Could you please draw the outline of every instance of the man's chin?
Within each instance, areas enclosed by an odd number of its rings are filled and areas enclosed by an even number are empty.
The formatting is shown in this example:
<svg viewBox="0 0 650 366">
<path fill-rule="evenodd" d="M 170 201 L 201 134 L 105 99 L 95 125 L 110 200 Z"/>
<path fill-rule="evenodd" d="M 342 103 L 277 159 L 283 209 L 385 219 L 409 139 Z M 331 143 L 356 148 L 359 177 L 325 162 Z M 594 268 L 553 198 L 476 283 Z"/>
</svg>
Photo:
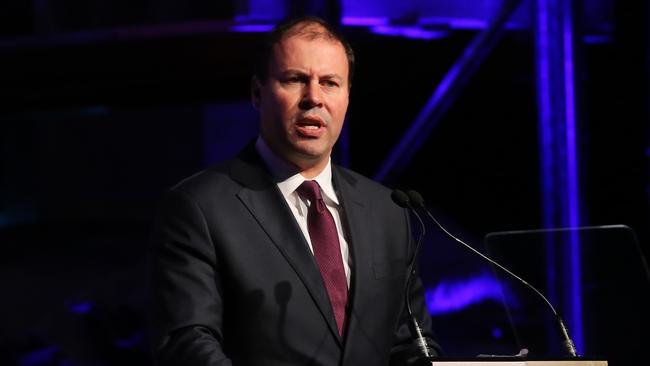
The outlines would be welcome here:
<svg viewBox="0 0 650 366">
<path fill-rule="evenodd" d="M 293 156 L 294 160 L 294 164 L 302 168 L 312 167 L 320 164 L 327 161 L 330 155 L 330 151 L 326 149 L 308 149 L 302 148 L 300 149 L 295 149 Z"/>
<path fill-rule="evenodd" d="M 293 146 L 295 154 L 302 159 L 309 160 L 313 160 L 317 161 L 329 156 L 330 150 L 325 147 L 321 141 L 301 141 Z"/>
</svg>

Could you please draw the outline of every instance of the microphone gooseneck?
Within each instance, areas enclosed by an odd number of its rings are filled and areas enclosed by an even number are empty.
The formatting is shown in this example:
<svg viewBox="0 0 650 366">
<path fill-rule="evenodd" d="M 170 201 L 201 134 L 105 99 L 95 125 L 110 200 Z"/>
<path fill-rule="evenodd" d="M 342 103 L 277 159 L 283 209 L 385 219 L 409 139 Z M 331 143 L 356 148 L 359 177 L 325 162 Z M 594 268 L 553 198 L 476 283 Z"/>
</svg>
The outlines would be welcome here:
<svg viewBox="0 0 650 366">
<path fill-rule="evenodd" d="M 564 339 L 563 344 L 568 354 L 574 357 L 578 357 L 578 356 L 575 346 L 568 333 L 568 331 L 562 319 L 555 308 L 541 292 L 524 280 L 509 270 L 485 255 L 455 236 L 445 229 L 425 206 L 423 197 L 416 191 L 410 190 L 407 194 L 409 203 L 422 209 L 435 224 L 448 236 L 468 249 L 503 271 L 525 285 L 542 298 L 544 302 L 548 305 L 557 321 Z"/>
<path fill-rule="evenodd" d="M 408 271 L 409 274 L 406 283 L 404 296 L 407 310 L 410 322 L 410 329 L 415 339 L 417 346 L 425 357 L 431 357 L 427 343 L 423 336 L 421 328 L 415 316 L 412 311 L 410 297 L 409 297 L 412 282 L 415 275 L 415 264 L 421 243 L 426 233 L 426 227 L 420 215 L 411 204 L 407 194 L 400 190 L 394 190 L 391 195 L 392 200 L 400 207 L 409 209 L 415 215 L 419 222 L 421 228 L 413 255 L 409 262 Z"/>
</svg>

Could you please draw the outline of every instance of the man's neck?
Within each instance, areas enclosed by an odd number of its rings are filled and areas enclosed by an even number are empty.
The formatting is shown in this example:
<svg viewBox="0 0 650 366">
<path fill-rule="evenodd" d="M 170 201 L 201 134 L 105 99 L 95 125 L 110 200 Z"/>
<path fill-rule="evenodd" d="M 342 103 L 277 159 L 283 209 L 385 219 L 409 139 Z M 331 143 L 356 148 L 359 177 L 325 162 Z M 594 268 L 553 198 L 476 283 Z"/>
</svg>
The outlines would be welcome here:
<svg viewBox="0 0 650 366">
<path fill-rule="evenodd" d="M 317 176 L 326 168 L 328 161 L 320 161 L 315 165 L 311 165 L 304 168 L 300 168 L 300 174 L 307 179 L 312 179 Z"/>
</svg>

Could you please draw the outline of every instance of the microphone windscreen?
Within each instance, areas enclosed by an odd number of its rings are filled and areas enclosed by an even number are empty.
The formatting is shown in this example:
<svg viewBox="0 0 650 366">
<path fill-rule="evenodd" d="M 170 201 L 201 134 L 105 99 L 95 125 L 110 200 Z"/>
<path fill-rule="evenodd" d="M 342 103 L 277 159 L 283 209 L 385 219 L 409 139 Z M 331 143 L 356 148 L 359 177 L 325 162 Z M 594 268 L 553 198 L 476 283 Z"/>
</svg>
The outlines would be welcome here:
<svg viewBox="0 0 650 366">
<path fill-rule="evenodd" d="M 424 200 L 422 196 L 416 191 L 412 190 L 409 190 L 407 194 L 408 196 L 409 201 L 416 206 L 423 206 L 424 204 Z"/>
<path fill-rule="evenodd" d="M 399 206 L 403 208 L 407 208 L 409 204 L 409 199 L 408 195 L 404 192 L 400 190 L 395 190 L 391 193 L 391 197 L 394 202 Z"/>
</svg>

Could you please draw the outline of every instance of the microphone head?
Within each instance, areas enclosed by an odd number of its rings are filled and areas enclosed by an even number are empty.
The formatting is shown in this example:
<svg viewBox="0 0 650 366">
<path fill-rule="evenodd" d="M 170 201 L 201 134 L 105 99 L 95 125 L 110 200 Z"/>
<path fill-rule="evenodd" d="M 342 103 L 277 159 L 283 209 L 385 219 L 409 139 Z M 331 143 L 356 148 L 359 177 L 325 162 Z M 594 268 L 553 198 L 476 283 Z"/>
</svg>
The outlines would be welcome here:
<svg viewBox="0 0 650 366">
<path fill-rule="evenodd" d="M 403 208 L 408 208 L 409 206 L 409 196 L 404 192 L 400 190 L 393 190 L 392 194 L 391 192 L 391 197 L 394 202 L 399 206 Z"/>
<path fill-rule="evenodd" d="M 424 206 L 424 200 L 422 196 L 416 191 L 410 189 L 407 193 L 408 199 L 413 205 L 418 206 Z"/>
</svg>

